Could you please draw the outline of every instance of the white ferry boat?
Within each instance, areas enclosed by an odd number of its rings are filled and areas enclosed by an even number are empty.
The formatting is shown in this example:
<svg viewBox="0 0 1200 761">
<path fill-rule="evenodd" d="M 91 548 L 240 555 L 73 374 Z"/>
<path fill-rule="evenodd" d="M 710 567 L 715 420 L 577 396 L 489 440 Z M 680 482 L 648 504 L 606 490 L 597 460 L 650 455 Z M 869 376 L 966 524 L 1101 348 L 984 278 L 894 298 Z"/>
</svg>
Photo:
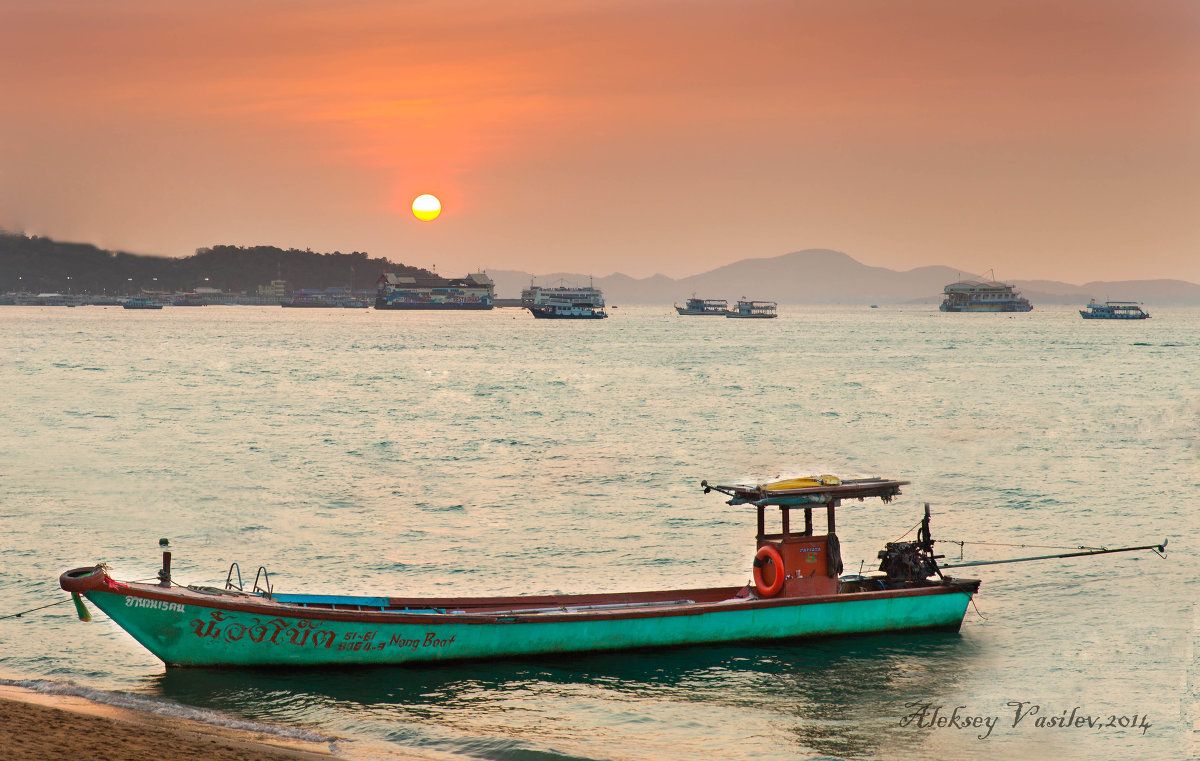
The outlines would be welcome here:
<svg viewBox="0 0 1200 761">
<path fill-rule="evenodd" d="M 1120 319 L 1124 320 L 1135 319 L 1146 319 L 1150 317 L 1137 302 L 1113 301 L 1107 301 L 1103 304 L 1098 303 L 1094 298 L 1089 301 L 1086 309 L 1080 310 L 1081 317 L 1085 319 Z"/>
<path fill-rule="evenodd" d="M 578 287 L 567 285 L 561 280 L 559 285 L 552 287 L 532 286 L 522 292 L 521 304 L 537 319 L 602 319 L 608 316 L 604 309 L 605 305 L 602 292 L 592 286 Z"/>
<path fill-rule="evenodd" d="M 729 318 L 777 318 L 777 302 L 771 301 L 761 301 L 739 300 L 733 310 L 728 311 L 725 316 Z"/>
<path fill-rule="evenodd" d="M 698 298 L 693 294 L 682 307 L 677 304 L 673 305 L 679 315 L 706 316 L 724 316 L 728 311 L 728 302 L 724 299 L 706 299 Z"/>
<path fill-rule="evenodd" d="M 1028 312 L 1033 310 L 1032 304 L 1018 293 L 1012 285 L 997 281 L 977 281 L 965 280 L 945 285 L 944 290 L 945 299 L 939 307 L 942 312 Z"/>
</svg>

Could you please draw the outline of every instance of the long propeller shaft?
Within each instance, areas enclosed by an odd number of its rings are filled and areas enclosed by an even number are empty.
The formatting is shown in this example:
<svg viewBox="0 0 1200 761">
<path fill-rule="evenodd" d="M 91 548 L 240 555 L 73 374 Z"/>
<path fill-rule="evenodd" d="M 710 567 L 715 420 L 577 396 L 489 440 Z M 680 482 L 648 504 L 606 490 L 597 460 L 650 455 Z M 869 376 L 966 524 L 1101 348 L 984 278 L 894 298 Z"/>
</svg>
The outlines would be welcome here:
<svg viewBox="0 0 1200 761">
<path fill-rule="evenodd" d="M 1160 544 L 1108 549 L 1102 549 L 1068 553 L 995 560 L 973 561 L 939 565 L 942 569 L 1023 562 L 1040 560 L 1079 557 L 1133 551 L 1152 550 L 1161 557 L 1165 557 L 1167 539 Z"/>
</svg>

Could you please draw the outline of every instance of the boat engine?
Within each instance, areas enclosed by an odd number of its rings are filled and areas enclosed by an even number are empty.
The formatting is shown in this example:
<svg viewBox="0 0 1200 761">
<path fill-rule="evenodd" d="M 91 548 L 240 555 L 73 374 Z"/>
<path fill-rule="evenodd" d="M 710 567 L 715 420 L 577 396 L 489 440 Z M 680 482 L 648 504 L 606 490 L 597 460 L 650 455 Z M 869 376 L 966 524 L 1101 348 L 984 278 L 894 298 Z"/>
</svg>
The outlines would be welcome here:
<svg viewBox="0 0 1200 761">
<path fill-rule="evenodd" d="M 881 560 L 879 571 L 885 571 L 889 580 L 904 581 L 923 581 L 932 575 L 939 575 L 938 567 L 933 557 L 925 552 L 920 542 L 888 542 L 878 555 Z"/>
<path fill-rule="evenodd" d="M 936 559 L 943 556 L 934 555 L 930 526 L 930 506 L 926 502 L 924 516 L 918 529 L 917 542 L 890 542 L 877 554 L 881 562 L 879 570 L 885 572 L 889 580 L 912 582 L 926 581 L 930 576 L 942 576 Z"/>
</svg>

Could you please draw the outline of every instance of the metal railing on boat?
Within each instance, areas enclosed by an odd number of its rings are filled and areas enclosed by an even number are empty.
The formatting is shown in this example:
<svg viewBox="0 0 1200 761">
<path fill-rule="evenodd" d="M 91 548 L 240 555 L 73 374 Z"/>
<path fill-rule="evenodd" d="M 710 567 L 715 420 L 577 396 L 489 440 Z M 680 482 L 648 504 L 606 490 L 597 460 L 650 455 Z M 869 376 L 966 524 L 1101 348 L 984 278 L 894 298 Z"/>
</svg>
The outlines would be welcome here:
<svg viewBox="0 0 1200 761">
<path fill-rule="evenodd" d="M 240 568 L 237 562 L 232 562 L 226 578 L 225 590 L 236 589 L 242 592 L 244 586 L 240 572 Z M 237 575 L 237 584 L 233 583 L 232 579 L 235 571 Z"/>
</svg>

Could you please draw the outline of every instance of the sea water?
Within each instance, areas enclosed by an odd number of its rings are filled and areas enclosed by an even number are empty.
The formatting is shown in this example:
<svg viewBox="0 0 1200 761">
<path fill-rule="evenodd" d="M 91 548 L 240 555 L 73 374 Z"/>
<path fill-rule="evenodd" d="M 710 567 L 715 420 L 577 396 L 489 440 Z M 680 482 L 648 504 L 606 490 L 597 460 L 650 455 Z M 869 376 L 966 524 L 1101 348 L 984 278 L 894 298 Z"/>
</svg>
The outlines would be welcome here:
<svg viewBox="0 0 1200 761">
<path fill-rule="evenodd" d="M 170 538 L 176 581 L 220 586 L 236 560 L 247 584 L 262 565 L 277 591 L 379 595 L 513 595 L 742 585 L 750 578 L 754 512 L 700 491 L 701 479 L 722 483 L 824 473 L 893 477 L 913 482 L 895 502 L 846 502 L 837 515 L 847 573 L 874 568 L 883 543 L 908 535 L 931 502 L 934 535 L 948 562 L 1049 554 L 1066 548 L 1170 543 L 1167 559 L 1143 552 L 963 569 L 983 583 L 960 631 L 405 667 L 287 671 L 167 669 L 98 611 L 90 625 L 77 621 L 70 603 L 0 621 L 0 676 L 42 687 L 126 696 L 338 740 L 339 752 L 423 751 L 499 759 L 642 759 L 1183 758 L 1195 751 L 1196 499 L 1200 485 L 1200 310 L 1155 308 L 1147 322 L 1082 321 L 1074 309 L 1048 306 L 1027 314 L 942 314 L 929 307 L 782 307 L 776 321 L 678 316 L 666 306 L 621 306 L 605 321 L 535 321 L 523 310 L 439 313 L 222 307 L 129 311 L 113 308 L 0 308 L 0 555 L 4 570 L 0 616 L 64 600 L 56 579 L 66 569 L 105 561 L 118 579 L 151 579 L 159 567 L 158 539 Z"/>
</svg>

